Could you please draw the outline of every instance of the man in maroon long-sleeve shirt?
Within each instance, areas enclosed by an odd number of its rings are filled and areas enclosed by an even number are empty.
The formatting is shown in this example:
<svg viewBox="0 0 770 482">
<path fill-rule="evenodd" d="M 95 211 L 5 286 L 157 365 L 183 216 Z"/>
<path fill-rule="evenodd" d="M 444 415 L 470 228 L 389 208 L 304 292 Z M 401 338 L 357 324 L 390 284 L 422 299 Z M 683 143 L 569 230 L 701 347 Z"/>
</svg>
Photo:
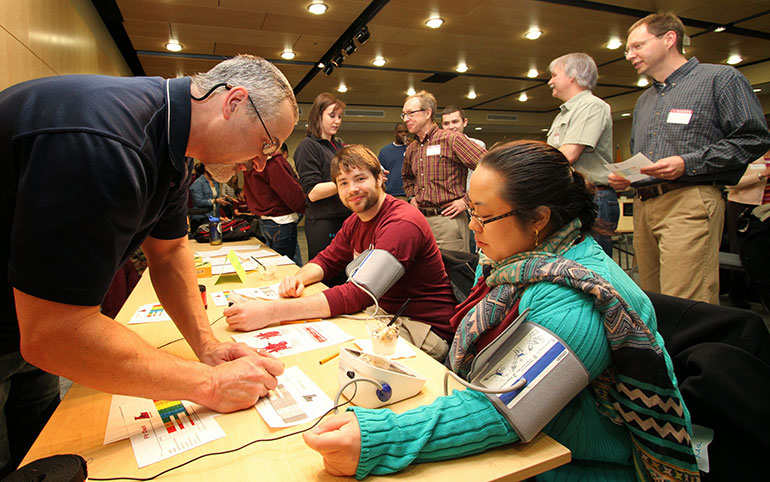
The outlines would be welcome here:
<svg viewBox="0 0 770 482">
<path fill-rule="evenodd" d="M 340 314 L 358 312 L 371 303 L 371 298 L 362 289 L 350 282 L 326 290 L 319 294 L 300 298 L 305 286 L 335 275 L 364 250 L 372 248 L 386 251 L 393 255 L 406 271 L 379 299 L 380 307 L 391 313 L 395 312 L 407 298 L 412 298 L 403 314 L 412 320 L 404 323 L 401 335 L 434 357 L 443 360 L 453 333 L 448 322 L 454 311 L 455 299 L 436 243 L 429 226 L 423 215 L 415 207 L 384 193 L 384 178 L 377 157 L 366 146 L 354 145 L 341 149 L 332 160 L 331 168 L 341 201 L 353 211 L 329 246 L 294 275 L 282 280 L 279 291 L 283 297 L 294 298 L 275 301 L 254 301 L 237 304 L 224 311 L 230 327 L 239 330 L 254 330 L 280 321 L 336 316 Z"/>
<path fill-rule="evenodd" d="M 305 210 L 305 195 L 293 169 L 286 159 L 288 155 L 288 149 L 284 143 L 281 148 L 281 152 L 269 158 L 263 171 L 249 170 L 244 173 L 244 192 L 249 210 L 256 216 L 259 216 L 261 229 L 268 246 L 277 252 L 291 258 L 296 264 L 301 266 L 302 262 L 297 241 L 297 225 L 301 215 Z"/>
</svg>

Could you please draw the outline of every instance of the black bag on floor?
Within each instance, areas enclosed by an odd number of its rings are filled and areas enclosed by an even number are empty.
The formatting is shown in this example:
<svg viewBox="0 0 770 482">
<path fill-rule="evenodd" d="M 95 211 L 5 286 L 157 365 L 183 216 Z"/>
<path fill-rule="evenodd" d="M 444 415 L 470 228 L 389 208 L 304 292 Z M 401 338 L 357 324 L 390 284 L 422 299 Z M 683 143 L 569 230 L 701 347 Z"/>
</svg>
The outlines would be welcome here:
<svg viewBox="0 0 770 482">
<path fill-rule="evenodd" d="M 250 222 L 241 218 L 236 218 L 232 220 L 219 223 L 222 234 L 222 239 L 224 242 L 231 241 L 240 241 L 250 239 L 253 235 L 253 230 Z M 197 228 L 195 238 L 198 243 L 208 243 L 210 240 L 210 224 L 206 223 Z"/>
</svg>

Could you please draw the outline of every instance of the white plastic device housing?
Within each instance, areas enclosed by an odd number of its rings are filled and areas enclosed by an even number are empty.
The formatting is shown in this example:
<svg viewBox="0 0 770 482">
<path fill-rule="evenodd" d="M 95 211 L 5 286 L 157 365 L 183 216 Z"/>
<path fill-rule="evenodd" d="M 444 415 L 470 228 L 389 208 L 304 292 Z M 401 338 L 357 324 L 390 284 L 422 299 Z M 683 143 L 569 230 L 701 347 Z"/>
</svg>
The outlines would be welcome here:
<svg viewBox="0 0 770 482">
<path fill-rule="evenodd" d="M 408 368 L 385 357 L 344 347 L 340 351 L 338 378 L 341 387 L 352 379 L 361 377 L 375 380 L 381 384 L 390 386 L 392 390 L 392 397 L 386 401 L 381 401 L 377 395 L 377 386 L 367 382 L 357 383 L 349 386 L 343 391 L 343 395 L 356 405 L 365 408 L 377 408 L 409 398 L 419 393 L 426 382 L 425 378 Z M 361 354 L 373 360 L 379 365 L 386 368 L 375 366 L 361 359 Z"/>
</svg>

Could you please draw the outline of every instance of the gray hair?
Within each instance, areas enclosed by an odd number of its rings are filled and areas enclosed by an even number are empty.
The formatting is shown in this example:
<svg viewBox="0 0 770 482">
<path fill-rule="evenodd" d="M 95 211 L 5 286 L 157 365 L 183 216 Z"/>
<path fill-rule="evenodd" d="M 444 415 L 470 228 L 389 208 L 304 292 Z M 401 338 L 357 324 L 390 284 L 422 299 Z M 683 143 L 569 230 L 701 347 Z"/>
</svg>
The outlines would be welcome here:
<svg viewBox="0 0 770 482">
<path fill-rule="evenodd" d="M 598 70 L 593 58 L 584 53 L 569 53 L 553 60 L 548 67 L 551 73 L 557 65 L 561 65 L 565 75 L 571 78 L 575 78 L 578 85 L 586 89 L 593 90 L 596 85 L 598 77 Z"/>
<path fill-rule="evenodd" d="M 292 108 L 295 124 L 298 118 L 298 106 L 290 84 L 281 71 L 265 59 L 247 54 L 240 54 L 232 58 L 221 62 L 205 73 L 198 73 L 192 76 L 192 81 L 200 91 L 206 92 L 218 83 L 225 83 L 246 88 L 250 97 L 259 110 L 264 121 L 277 119 L 283 103 L 288 102 Z M 250 108 L 246 110 L 251 116 L 256 117 L 256 113 Z"/>
<path fill-rule="evenodd" d="M 415 94 L 411 95 L 406 98 L 405 102 L 412 98 L 416 98 L 420 101 L 420 105 L 421 109 L 431 109 L 431 117 L 435 116 L 437 109 L 437 102 L 433 94 L 425 90 L 421 90 Z"/>
</svg>

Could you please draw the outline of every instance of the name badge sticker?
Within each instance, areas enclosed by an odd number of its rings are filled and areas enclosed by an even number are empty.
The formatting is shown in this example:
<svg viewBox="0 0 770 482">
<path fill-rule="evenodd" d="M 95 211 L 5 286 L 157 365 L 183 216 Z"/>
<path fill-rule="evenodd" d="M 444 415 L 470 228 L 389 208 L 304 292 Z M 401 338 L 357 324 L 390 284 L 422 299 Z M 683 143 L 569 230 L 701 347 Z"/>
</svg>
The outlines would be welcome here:
<svg viewBox="0 0 770 482">
<path fill-rule="evenodd" d="M 427 147 L 426 151 L 426 155 L 428 156 L 432 156 L 441 155 L 441 146 L 439 145 L 431 145 Z"/>
<path fill-rule="evenodd" d="M 693 111 L 689 109 L 671 109 L 668 115 L 667 119 L 667 123 L 684 124 L 689 124 Z"/>
</svg>

